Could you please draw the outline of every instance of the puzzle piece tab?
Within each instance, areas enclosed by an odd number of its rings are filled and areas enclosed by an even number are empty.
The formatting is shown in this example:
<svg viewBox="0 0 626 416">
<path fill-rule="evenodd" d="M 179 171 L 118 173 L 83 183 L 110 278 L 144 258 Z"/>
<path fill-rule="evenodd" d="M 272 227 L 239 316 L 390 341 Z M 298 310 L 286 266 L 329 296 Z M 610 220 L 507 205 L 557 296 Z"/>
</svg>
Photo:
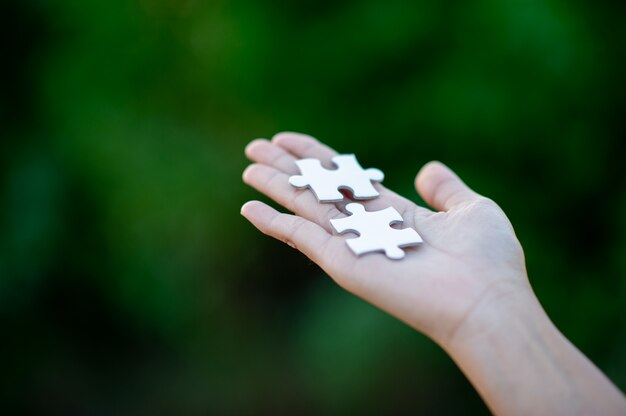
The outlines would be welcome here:
<svg viewBox="0 0 626 416">
<path fill-rule="evenodd" d="M 382 210 L 369 212 L 364 209 L 363 205 L 356 203 L 349 203 L 345 209 L 353 215 L 345 218 L 329 220 L 333 227 L 338 233 L 351 232 L 358 233 L 359 237 L 346 240 L 347 245 L 357 256 L 374 251 L 384 251 L 387 256 L 392 259 L 402 259 L 406 253 L 400 247 L 417 245 L 423 241 L 419 234 L 413 228 L 395 229 L 389 225 L 403 222 L 403 218 L 392 206 Z"/>
<path fill-rule="evenodd" d="M 310 187 L 312 191 L 320 202 L 337 202 L 342 200 L 343 196 L 339 190 L 344 189 L 351 191 L 354 199 L 368 199 L 377 197 L 379 194 L 370 181 L 381 181 L 385 178 L 383 172 L 376 168 L 363 169 L 352 153 L 347 155 L 339 155 L 332 158 L 332 162 L 338 167 L 334 170 L 324 169 L 319 159 L 308 158 L 295 161 L 302 174 L 289 177 L 289 184 L 299 188 Z"/>
</svg>

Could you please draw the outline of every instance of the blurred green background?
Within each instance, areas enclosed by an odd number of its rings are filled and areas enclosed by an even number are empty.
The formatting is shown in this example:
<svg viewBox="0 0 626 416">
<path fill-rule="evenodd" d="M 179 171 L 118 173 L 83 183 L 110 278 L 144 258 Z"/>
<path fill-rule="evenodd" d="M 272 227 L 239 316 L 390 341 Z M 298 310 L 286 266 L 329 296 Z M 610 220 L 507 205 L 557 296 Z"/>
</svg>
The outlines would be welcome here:
<svg viewBox="0 0 626 416">
<path fill-rule="evenodd" d="M 150 0 L 134 1 L 6 0 L 0 14 L 3 45 L 0 160 L 0 305 L 2 324 L 2 406 L 16 414 L 435 414 L 488 413 L 478 396 L 449 358 L 426 338 L 338 288 L 302 255 L 260 234 L 238 214 L 243 201 L 262 197 L 242 184 L 243 147 L 249 140 L 287 130 L 307 132 L 385 172 L 387 186 L 417 201 L 412 178 L 423 163 L 435 158 L 449 163 L 474 189 L 496 200 L 508 214 L 526 250 L 530 278 L 547 311 L 561 330 L 622 388 L 626 388 L 626 184 L 624 172 L 625 138 L 626 3 L 615 1 L 515 0 L 417 1 Z"/>
</svg>

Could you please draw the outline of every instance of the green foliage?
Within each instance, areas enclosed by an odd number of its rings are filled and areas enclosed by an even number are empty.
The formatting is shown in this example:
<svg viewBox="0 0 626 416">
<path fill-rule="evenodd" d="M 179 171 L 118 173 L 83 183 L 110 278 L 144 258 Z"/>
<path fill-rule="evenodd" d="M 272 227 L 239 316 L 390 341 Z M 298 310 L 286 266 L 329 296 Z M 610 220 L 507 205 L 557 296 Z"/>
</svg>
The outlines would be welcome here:
<svg viewBox="0 0 626 416">
<path fill-rule="evenodd" d="M 259 234 L 238 215 L 242 202 L 259 196 L 240 182 L 245 143 L 286 129 L 307 132 L 386 171 L 386 185 L 418 201 L 411 183 L 420 165 L 431 159 L 445 160 L 476 190 L 495 199 L 509 215 L 526 250 L 531 282 L 556 324 L 622 387 L 626 389 L 626 198 L 623 162 L 624 5 L 598 2 L 524 1 L 405 2 L 400 0 L 327 2 L 245 1 L 28 1 L 9 1 L 1 28 L 10 53 L 1 74 L 6 87 L 1 101 L 4 140 L 0 144 L 0 307 L 7 332 L 8 386 L 3 390 L 10 408 L 49 413 L 291 414 L 296 413 L 486 413 L 477 395 L 441 351 L 422 336 L 332 285 L 306 258 Z"/>
</svg>

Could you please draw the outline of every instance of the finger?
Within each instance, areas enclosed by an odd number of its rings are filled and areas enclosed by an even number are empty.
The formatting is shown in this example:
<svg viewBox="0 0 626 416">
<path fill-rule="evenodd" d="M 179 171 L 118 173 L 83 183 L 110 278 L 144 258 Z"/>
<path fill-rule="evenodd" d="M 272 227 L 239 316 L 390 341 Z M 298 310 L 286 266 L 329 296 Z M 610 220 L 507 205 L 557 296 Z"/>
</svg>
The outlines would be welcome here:
<svg viewBox="0 0 626 416">
<path fill-rule="evenodd" d="M 248 144 L 245 149 L 245 154 L 251 161 L 275 167 L 275 168 L 291 175 L 298 174 L 299 171 L 295 163 L 296 159 L 291 153 L 265 139 L 255 139 Z"/>
<path fill-rule="evenodd" d="M 329 219 L 341 217 L 342 213 L 338 209 L 335 204 L 319 204 L 313 193 L 306 189 L 302 190 L 294 188 L 288 181 L 289 175 L 286 174 L 273 167 L 261 164 L 252 164 L 246 168 L 243 174 L 243 181 L 260 192 L 266 195 L 292 212 L 318 224 L 326 230 L 331 231 Z"/>
<path fill-rule="evenodd" d="M 332 235 L 318 225 L 301 217 L 282 213 L 259 201 L 249 201 L 241 207 L 241 214 L 263 233 L 284 242 L 290 246 L 299 250 L 322 268 L 327 269 L 335 256 L 329 254 L 345 250 L 345 244 L 341 238 Z"/>
<path fill-rule="evenodd" d="M 300 173 L 295 163 L 296 157 L 284 148 L 273 143 L 265 139 L 256 139 L 247 145 L 245 151 L 248 158 L 255 162 L 275 167 L 277 169 L 290 174 L 296 174 Z M 334 150 L 320 143 L 312 137 L 296 133 L 281 133 L 274 138 L 287 136 L 291 138 L 286 139 L 290 144 L 289 149 L 298 153 L 300 158 L 311 157 L 317 158 L 325 162 L 329 162 L 331 158 L 338 154 Z M 400 209 L 404 209 L 408 207 L 409 201 L 401 197 L 378 184 L 373 184 L 376 186 L 383 197 L 383 201 L 358 201 L 361 202 L 369 202 L 368 206 L 372 209 L 389 206 L 391 204 Z M 307 143 L 311 143 L 309 140 L 313 141 L 314 146 L 309 148 L 310 153 L 306 154 Z M 344 201 L 344 204 L 350 201 Z M 287 205 L 286 207 L 291 210 Z"/>
<path fill-rule="evenodd" d="M 316 158 L 321 160 L 323 164 L 329 165 L 333 157 L 337 155 L 336 151 L 330 147 L 320 142 L 311 136 L 303 134 L 291 132 L 279 133 L 273 137 L 272 142 L 273 143 L 289 152 L 298 158 Z M 376 210 L 383 209 L 391 205 L 401 212 L 416 212 L 418 217 L 427 216 L 433 212 L 423 207 L 419 207 L 407 199 L 388 189 L 381 184 L 375 183 L 374 185 L 381 195 L 378 198 L 365 201 L 358 200 L 369 210 Z"/>
<path fill-rule="evenodd" d="M 415 184 L 417 191 L 428 204 L 437 210 L 442 211 L 447 211 L 465 203 L 476 201 L 480 196 L 472 190 L 449 168 L 440 162 L 434 161 L 426 164 L 420 171 L 416 177 Z"/>
<path fill-rule="evenodd" d="M 272 143 L 273 143 L 289 152 L 298 158 L 313 158 L 320 159 L 325 164 L 330 164 L 332 157 L 338 155 L 336 151 L 328 146 L 320 142 L 311 136 L 303 134 L 291 132 L 283 132 L 275 135 L 272 139 Z"/>
</svg>

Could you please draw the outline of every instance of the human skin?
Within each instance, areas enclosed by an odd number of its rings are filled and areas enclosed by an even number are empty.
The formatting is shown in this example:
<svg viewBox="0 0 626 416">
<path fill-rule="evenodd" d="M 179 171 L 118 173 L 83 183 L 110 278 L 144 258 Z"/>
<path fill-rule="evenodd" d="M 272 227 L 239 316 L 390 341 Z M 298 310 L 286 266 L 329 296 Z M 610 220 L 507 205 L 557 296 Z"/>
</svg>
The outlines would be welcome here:
<svg viewBox="0 0 626 416">
<path fill-rule="evenodd" d="M 294 214 L 281 213 L 259 201 L 248 201 L 241 209 L 242 215 L 261 231 L 299 250 L 317 264 L 340 286 L 392 315 L 431 338 L 445 350 L 462 370 L 494 413 L 505 415 L 626 415 L 626 398 L 601 371 L 567 340 L 550 321 L 533 292 L 528 280 L 522 248 L 507 217 L 497 204 L 471 190 L 455 173 L 439 162 L 430 162 L 420 170 L 415 180 L 416 190 L 431 209 L 419 206 L 378 184 L 379 198 L 361 202 L 369 212 L 394 206 L 404 218 L 403 227 L 415 228 L 425 241 L 419 247 L 406 249 L 406 257 L 400 261 L 391 260 L 379 252 L 357 257 L 346 246 L 345 239 L 355 237 L 334 234 L 329 219 L 346 217 L 344 206 L 351 201 L 348 197 L 341 203 L 319 203 L 310 190 L 293 188 L 288 182 L 289 176 L 299 173 L 295 160 L 308 157 L 317 158 L 328 168 L 335 151 L 310 136 L 288 132 L 277 134 L 272 140 L 256 139 L 246 147 L 245 154 L 253 162 L 243 173 L 244 182 L 279 203 Z"/>
</svg>

